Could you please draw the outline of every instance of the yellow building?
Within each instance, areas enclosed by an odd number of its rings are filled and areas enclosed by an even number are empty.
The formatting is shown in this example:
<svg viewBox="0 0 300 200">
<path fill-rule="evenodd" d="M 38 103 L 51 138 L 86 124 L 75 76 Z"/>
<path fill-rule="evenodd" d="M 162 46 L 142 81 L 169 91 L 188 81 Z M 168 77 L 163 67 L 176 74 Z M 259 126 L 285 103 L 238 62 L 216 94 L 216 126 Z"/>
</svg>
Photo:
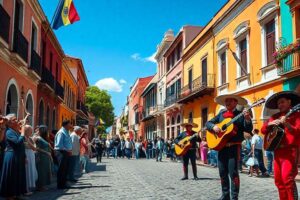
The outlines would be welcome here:
<svg viewBox="0 0 300 200">
<path fill-rule="evenodd" d="M 69 68 L 65 62 L 64 62 L 62 67 L 61 82 L 63 86 L 64 90 L 64 101 L 60 105 L 59 120 L 58 120 L 60 125 L 63 120 L 71 120 L 72 124 L 75 124 L 76 116 L 76 104 L 77 90 L 77 86 L 76 81 Z"/>
<path fill-rule="evenodd" d="M 276 49 L 276 44 L 279 39 L 279 34 L 280 19 L 277 1 L 263 0 L 258 1 L 248 0 L 229 0 L 206 26 L 204 29 L 184 51 L 184 73 L 182 93 L 182 98 L 179 102 L 184 104 L 183 109 L 185 121 L 191 118 L 202 127 L 207 118 L 210 119 L 218 113 L 221 107 L 213 102 L 213 97 L 223 94 L 237 94 L 247 99 L 249 105 L 260 98 L 268 98 L 271 94 L 282 90 L 283 79 L 277 75 L 277 71 L 274 61 L 273 53 Z M 271 113 L 263 106 L 252 109 L 254 116 L 254 127 L 260 128 L 264 119 L 268 117 Z M 235 52 L 243 67 L 238 64 L 231 51 Z"/>
</svg>

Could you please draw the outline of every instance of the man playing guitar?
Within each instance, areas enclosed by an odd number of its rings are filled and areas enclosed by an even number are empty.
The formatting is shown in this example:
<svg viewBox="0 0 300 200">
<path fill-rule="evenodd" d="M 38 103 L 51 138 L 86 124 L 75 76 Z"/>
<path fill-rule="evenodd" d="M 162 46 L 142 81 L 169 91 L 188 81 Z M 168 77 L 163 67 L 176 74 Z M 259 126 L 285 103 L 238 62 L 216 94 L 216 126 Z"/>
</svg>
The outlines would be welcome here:
<svg viewBox="0 0 300 200">
<path fill-rule="evenodd" d="M 192 168 L 193 170 L 194 180 L 198 180 L 197 174 L 196 157 L 197 142 L 201 142 L 200 136 L 199 135 L 196 137 L 192 137 L 194 138 L 190 141 L 192 145 L 190 149 L 183 155 L 183 167 L 184 177 L 180 180 L 187 180 L 188 178 L 188 168 L 189 158 L 191 161 Z M 186 129 L 186 130 L 178 135 L 178 137 L 174 139 L 175 144 L 178 144 L 180 140 L 188 136 L 192 136 L 197 133 L 191 129 L 196 128 L 199 126 L 197 124 L 193 123 L 184 123 L 180 125 Z"/>
<path fill-rule="evenodd" d="M 275 94 L 270 97 L 267 101 L 265 106 L 270 109 L 279 109 L 280 112 L 272 116 L 271 116 L 269 120 L 265 122 L 261 130 L 262 134 L 268 134 L 270 130 L 270 127 L 277 126 L 281 126 L 284 130 L 284 134 L 282 139 L 278 147 L 274 152 L 274 175 L 275 185 L 277 186 L 280 200 L 291 200 L 298 199 L 297 187 L 295 182 L 295 178 L 298 173 L 297 165 L 298 163 L 298 157 L 300 142 L 300 112 L 295 112 L 287 118 L 285 116 L 288 111 L 296 104 L 300 103 L 300 96 L 294 92 L 288 91 L 284 91 Z"/>
<path fill-rule="evenodd" d="M 230 184 L 231 186 L 231 199 L 236 200 L 238 199 L 240 180 L 239 181 L 238 165 L 240 157 L 241 144 L 244 139 L 244 132 L 252 133 L 251 132 L 253 128 L 250 113 L 246 111 L 243 111 L 243 116 L 238 119 L 234 124 L 233 130 L 235 133 L 227 142 L 225 146 L 219 151 L 218 156 L 218 164 L 220 179 L 221 177 L 222 195 L 221 200 L 230 200 Z M 205 124 L 208 130 L 217 134 L 221 133 L 221 129 L 215 124 L 222 122 L 226 118 L 233 118 L 242 112 L 236 109 L 236 106 L 239 105 L 243 106 L 247 104 L 247 102 L 244 98 L 234 95 L 221 95 L 215 98 L 215 102 L 226 107 L 226 109 L 222 110 L 212 119 Z M 230 183 L 229 180 L 229 175 L 230 177 Z"/>
</svg>

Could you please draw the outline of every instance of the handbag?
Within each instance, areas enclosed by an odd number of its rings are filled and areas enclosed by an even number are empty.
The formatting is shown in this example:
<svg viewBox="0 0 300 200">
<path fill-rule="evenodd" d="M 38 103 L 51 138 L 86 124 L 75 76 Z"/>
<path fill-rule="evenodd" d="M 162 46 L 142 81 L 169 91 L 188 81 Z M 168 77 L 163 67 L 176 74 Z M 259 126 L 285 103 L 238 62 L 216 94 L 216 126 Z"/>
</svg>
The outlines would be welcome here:
<svg viewBox="0 0 300 200">
<path fill-rule="evenodd" d="M 253 166 L 258 165 L 258 161 L 255 157 L 251 157 L 247 160 L 246 165 L 249 166 Z"/>
</svg>

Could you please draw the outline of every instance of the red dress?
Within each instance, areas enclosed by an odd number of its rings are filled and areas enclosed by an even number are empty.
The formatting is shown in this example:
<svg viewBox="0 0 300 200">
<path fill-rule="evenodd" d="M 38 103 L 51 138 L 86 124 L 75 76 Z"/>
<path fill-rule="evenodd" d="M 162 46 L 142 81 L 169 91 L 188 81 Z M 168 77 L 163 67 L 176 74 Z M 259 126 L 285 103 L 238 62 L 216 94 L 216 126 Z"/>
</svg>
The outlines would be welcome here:
<svg viewBox="0 0 300 200">
<path fill-rule="evenodd" d="M 295 182 L 295 178 L 298 173 L 297 163 L 298 165 L 298 157 L 300 142 L 300 112 L 297 112 L 290 115 L 286 121 L 291 125 L 290 129 L 284 126 L 285 133 L 280 145 L 281 146 L 274 151 L 274 177 L 275 183 L 278 189 L 279 193 L 280 200 L 293 200 L 298 199 L 297 187 Z M 268 123 L 272 121 L 280 118 L 280 117 L 285 115 L 285 113 L 278 113 L 273 115 L 269 120 L 265 122 L 261 130 L 262 134 L 267 134 Z"/>
</svg>

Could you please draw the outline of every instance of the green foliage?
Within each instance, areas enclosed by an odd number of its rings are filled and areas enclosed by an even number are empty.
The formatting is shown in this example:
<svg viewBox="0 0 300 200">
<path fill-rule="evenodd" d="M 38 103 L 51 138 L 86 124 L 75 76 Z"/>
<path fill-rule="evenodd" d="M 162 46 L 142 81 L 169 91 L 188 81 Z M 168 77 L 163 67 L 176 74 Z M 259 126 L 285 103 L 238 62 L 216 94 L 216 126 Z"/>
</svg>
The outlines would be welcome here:
<svg viewBox="0 0 300 200">
<path fill-rule="evenodd" d="M 112 126 L 112 125 L 114 121 L 114 108 L 111 101 L 111 96 L 105 90 L 101 90 L 97 87 L 95 86 L 91 86 L 87 88 L 86 95 L 86 99 L 85 103 L 86 105 L 89 109 L 89 111 L 93 113 L 96 118 L 97 119 L 101 118 L 104 122 L 104 130 L 108 127 Z M 99 130 L 100 133 L 103 130 Z"/>
</svg>

